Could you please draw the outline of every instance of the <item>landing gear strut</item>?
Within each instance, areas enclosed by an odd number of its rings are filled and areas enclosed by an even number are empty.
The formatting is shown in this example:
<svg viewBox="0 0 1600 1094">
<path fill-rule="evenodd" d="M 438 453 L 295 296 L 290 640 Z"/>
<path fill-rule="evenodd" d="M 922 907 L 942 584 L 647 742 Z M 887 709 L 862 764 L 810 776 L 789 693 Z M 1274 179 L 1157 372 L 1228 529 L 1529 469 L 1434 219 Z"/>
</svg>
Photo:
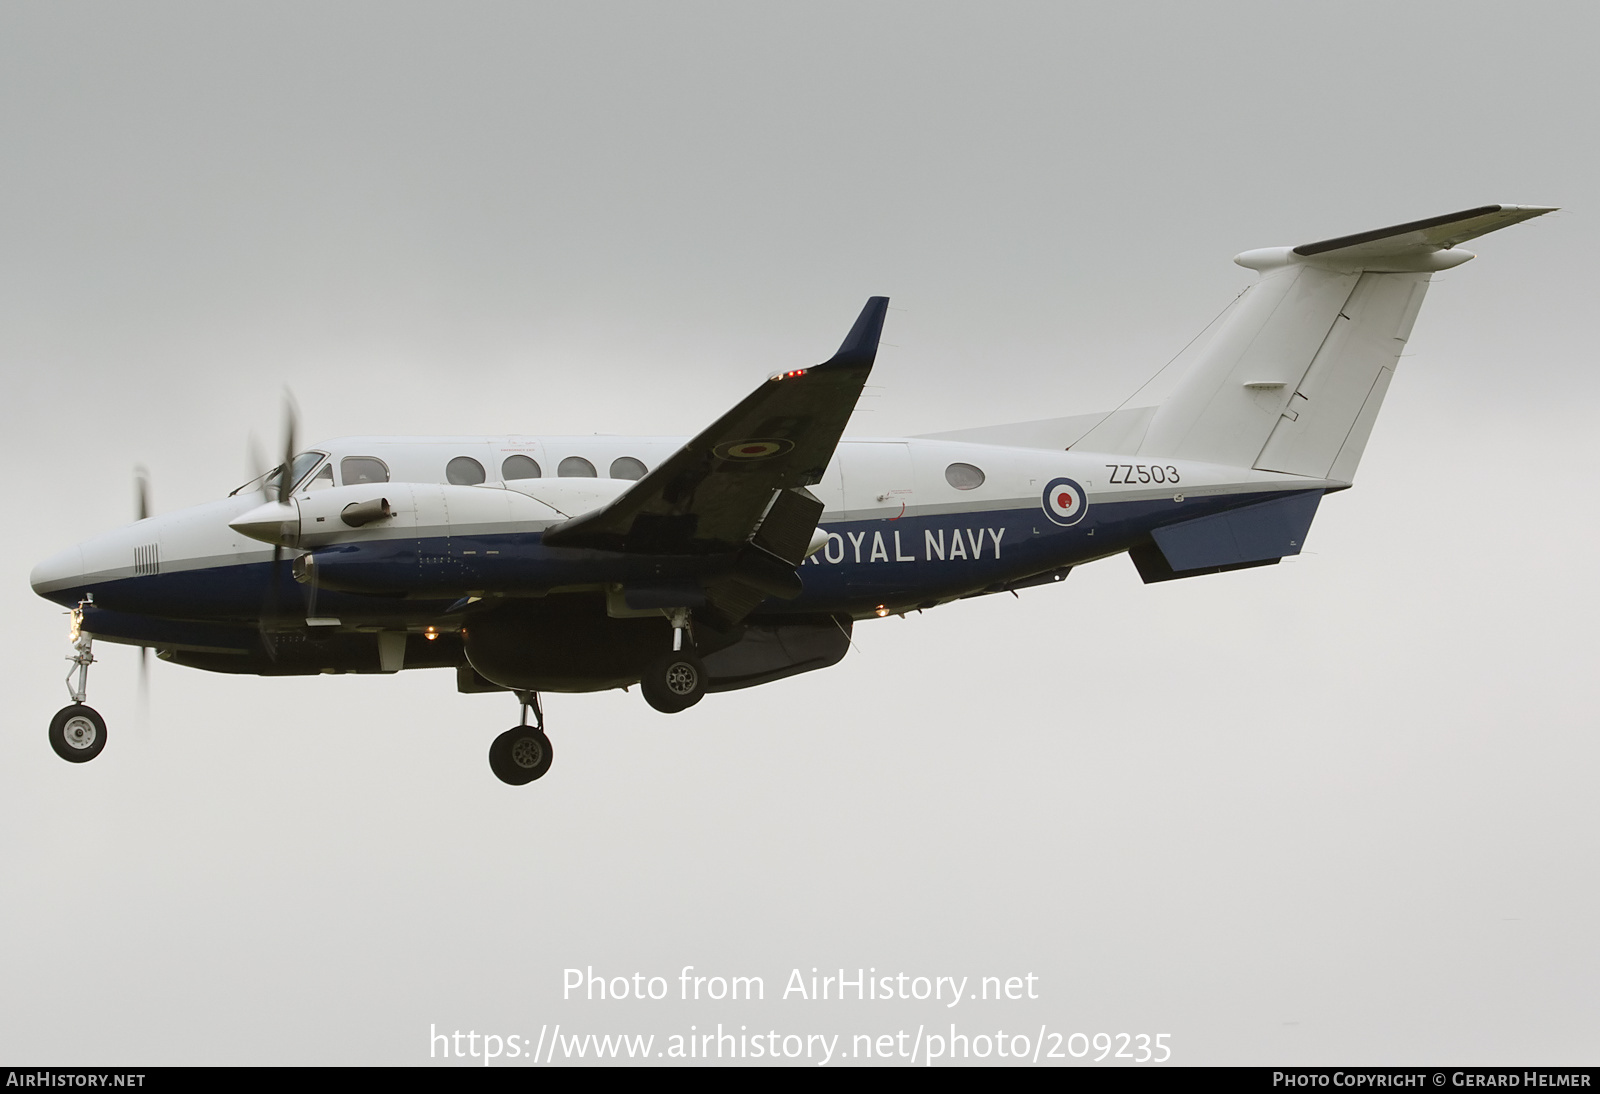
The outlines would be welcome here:
<svg viewBox="0 0 1600 1094">
<path fill-rule="evenodd" d="M 537 691 L 518 691 L 518 696 L 522 705 L 522 723 L 496 737 L 489 750 L 489 761 L 493 773 L 504 782 L 511 785 L 524 785 L 541 777 L 549 770 L 553 759 L 552 745 L 543 728 L 542 708 Z M 534 716 L 534 725 L 528 725 L 528 715 L 531 708 Z"/>
<path fill-rule="evenodd" d="M 692 648 L 692 637 L 689 632 L 689 612 L 685 609 L 675 609 L 668 615 L 673 627 L 673 652 L 652 662 L 641 678 L 641 690 L 648 704 L 662 713 L 678 713 L 694 705 L 704 696 L 706 689 L 706 673 L 703 664 Z"/>
<path fill-rule="evenodd" d="M 70 636 L 73 651 L 68 658 L 73 665 L 65 679 L 73 703 L 58 712 L 52 720 L 49 731 L 50 745 L 57 755 L 68 762 L 81 763 L 94 759 L 105 748 L 107 733 L 104 720 L 94 709 L 85 705 L 88 666 L 96 662 L 92 650 L 92 636 L 82 631 L 83 609 L 93 601 L 88 597 L 71 612 L 72 622 Z"/>
</svg>

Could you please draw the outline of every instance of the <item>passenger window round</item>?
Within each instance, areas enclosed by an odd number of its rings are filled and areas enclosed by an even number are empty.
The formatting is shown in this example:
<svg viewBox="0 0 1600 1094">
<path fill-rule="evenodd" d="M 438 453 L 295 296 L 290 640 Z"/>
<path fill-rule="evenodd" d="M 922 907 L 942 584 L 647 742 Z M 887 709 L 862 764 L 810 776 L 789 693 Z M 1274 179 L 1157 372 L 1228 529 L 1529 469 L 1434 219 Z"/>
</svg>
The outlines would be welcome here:
<svg viewBox="0 0 1600 1094">
<path fill-rule="evenodd" d="M 985 481 L 985 475 L 982 470 L 971 464 L 958 462 L 950 464 L 946 469 L 945 474 L 946 481 L 953 487 L 960 490 L 972 490 L 982 485 Z"/>
<path fill-rule="evenodd" d="M 530 457 L 518 454 L 507 457 L 503 462 L 501 470 L 503 480 L 538 478 L 543 477 L 539 463 Z"/>
<path fill-rule="evenodd" d="M 340 467 L 342 483 L 347 486 L 356 484 L 373 483 L 385 483 L 389 481 L 389 472 L 387 466 L 379 459 L 368 457 L 346 457 L 341 460 Z"/>
<path fill-rule="evenodd" d="M 609 472 L 612 479 L 638 480 L 646 474 L 647 469 L 641 461 L 632 457 L 623 456 L 613 461 Z"/>
<path fill-rule="evenodd" d="M 446 468 L 447 482 L 454 485 L 476 485 L 486 481 L 486 473 L 480 462 L 470 456 L 458 456 L 449 461 Z"/>
<path fill-rule="evenodd" d="M 561 477 L 597 477 L 597 473 L 593 464 L 585 458 L 574 456 L 570 456 L 560 461 L 557 474 Z"/>
</svg>

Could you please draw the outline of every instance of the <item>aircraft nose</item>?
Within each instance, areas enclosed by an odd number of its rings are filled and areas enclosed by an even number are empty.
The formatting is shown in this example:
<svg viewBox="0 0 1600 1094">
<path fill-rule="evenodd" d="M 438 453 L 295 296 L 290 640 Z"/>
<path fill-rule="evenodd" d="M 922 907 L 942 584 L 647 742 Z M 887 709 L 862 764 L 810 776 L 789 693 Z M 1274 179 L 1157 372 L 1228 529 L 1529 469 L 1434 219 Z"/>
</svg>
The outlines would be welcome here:
<svg viewBox="0 0 1600 1094">
<path fill-rule="evenodd" d="M 75 589 L 86 572 L 81 549 L 75 546 L 51 556 L 34 567 L 30 576 L 30 583 L 36 594 L 51 599 L 57 599 L 54 594 Z"/>
</svg>

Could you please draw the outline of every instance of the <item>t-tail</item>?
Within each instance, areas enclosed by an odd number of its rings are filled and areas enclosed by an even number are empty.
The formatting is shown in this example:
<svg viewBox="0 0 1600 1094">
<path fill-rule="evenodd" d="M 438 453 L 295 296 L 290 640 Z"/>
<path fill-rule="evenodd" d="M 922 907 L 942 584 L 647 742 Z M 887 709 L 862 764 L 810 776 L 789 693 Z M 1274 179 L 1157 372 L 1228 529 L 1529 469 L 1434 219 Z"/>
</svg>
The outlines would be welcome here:
<svg viewBox="0 0 1600 1094">
<path fill-rule="evenodd" d="M 1490 205 L 1423 220 L 1298 246 L 1251 250 L 1237 256 L 1235 262 L 1262 274 L 1223 319 L 1220 327 L 1173 392 L 1155 411 L 1135 451 L 1140 457 L 1187 459 L 1348 483 L 1352 481 L 1376 417 L 1425 296 L 1432 273 L 1458 266 L 1474 257 L 1460 243 L 1553 210 L 1546 207 Z"/>
<path fill-rule="evenodd" d="M 937 439 L 1104 454 L 1129 459 L 1129 472 L 1141 462 L 1192 461 L 1218 468 L 1241 484 L 1234 507 L 1200 518 L 1162 520 L 1130 553 L 1147 583 L 1272 563 L 1300 551 L 1323 494 L 1350 484 L 1433 275 L 1474 258 L 1458 244 L 1553 210 L 1546 207 L 1490 205 L 1377 230 L 1295 246 L 1246 251 L 1234 261 L 1261 274 L 1222 317 L 1169 396 L 1157 406 L 1124 406 L 1117 411 L 928 435 Z M 1263 489 L 1278 496 L 1253 502 Z"/>
<path fill-rule="evenodd" d="M 928 434 L 933 439 L 1205 462 L 1248 470 L 1280 472 L 1343 484 L 1351 482 L 1434 272 L 1453 268 L 1475 257 L 1458 244 L 1554 210 L 1549 207 L 1490 205 L 1390 227 L 1296 246 L 1251 250 L 1234 259 L 1261 275 L 1220 318 L 1210 338 L 1193 358 L 1169 397 L 1158 405 L 1129 404 L 1114 411 Z"/>
</svg>

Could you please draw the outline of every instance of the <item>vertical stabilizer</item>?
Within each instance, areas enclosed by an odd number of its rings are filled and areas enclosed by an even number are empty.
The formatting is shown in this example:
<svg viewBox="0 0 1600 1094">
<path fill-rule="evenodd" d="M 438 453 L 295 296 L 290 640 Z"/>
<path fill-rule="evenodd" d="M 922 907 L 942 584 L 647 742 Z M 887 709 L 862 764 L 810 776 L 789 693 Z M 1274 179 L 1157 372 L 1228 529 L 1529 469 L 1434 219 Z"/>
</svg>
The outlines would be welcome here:
<svg viewBox="0 0 1600 1094">
<path fill-rule="evenodd" d="M 1179 458 L 1347 481 L 1351 480 L 1396 364 L 1423 302 L 1431 272 L 1452 268 L 1474 257 L 1455 244 L 1553 210 L 1549 208 L 1495 205 L 1301 246 L 1248 251 L 1234 260 L 1262 275 L 1232 310 L 1211 343 L 1156 412 L 1138 452 L 1141 456 Z"/>
<path fill-rule="evenodd" d="M 1361 275 L 1319 268 L 1302 263 L 1288 263 L 1269 271 L 1243 295 L 1203 353 L 1156 412 L 1138 453 L 1142 456 L 1176 458 L 1247 467 L 1252 465 L 1311 361 L 1323 343 Z"/>
<path fill-rule="evenodd" d="M 1254 465 L 1258 469 L 1350 481 L 1428 287 L 1429 273 L 1364 273 L 1304 376 L 1285 405 Z"/>
</svg>

